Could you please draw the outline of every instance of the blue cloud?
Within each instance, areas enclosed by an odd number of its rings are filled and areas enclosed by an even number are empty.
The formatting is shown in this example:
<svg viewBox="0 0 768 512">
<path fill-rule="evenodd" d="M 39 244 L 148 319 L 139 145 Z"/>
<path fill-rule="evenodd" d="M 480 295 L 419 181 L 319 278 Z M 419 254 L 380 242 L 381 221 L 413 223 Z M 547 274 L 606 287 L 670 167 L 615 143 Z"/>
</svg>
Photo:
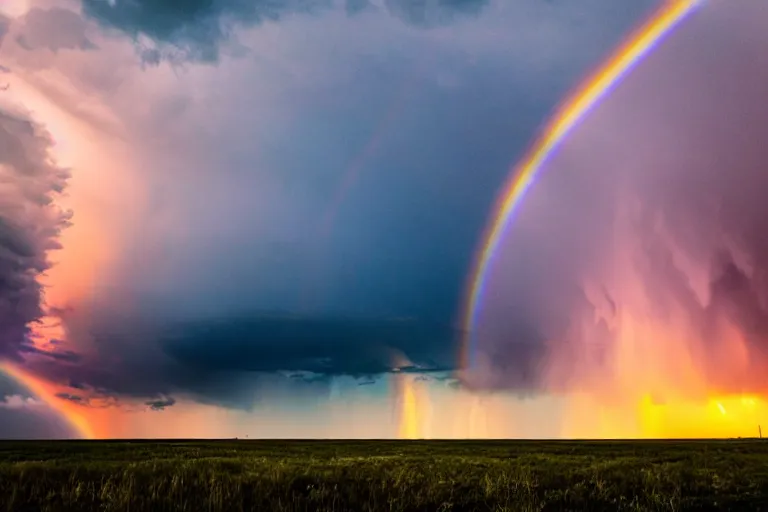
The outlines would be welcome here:
<svg viewBox="0 0 768 512">
<path fill-rule="evenodd" d="M 238 28 L 269 21 L 277 21 L 291 15 L 312 15 L 332 10 L 334 3 L 330 0 L 193 0 L 182 2 L 175 0 L 118 0 L 111 2 L 100 0 L 83 0 L 84 13 L 105 25 L 135 37 L 146 36 L 160 46 L 144 50 L 143 57 L 153 63 L 159 63 L 164 55 L 194 61 L 214 62 L 219 59 L 221 46 L 232 40 L 233 32 Z M 489 0 L 441 0 L 437 2 L 413 2 L 406 0 L 386 0 L 385 9 L 407 23 L 418 26 L 442 25 L 461 15 L 477 15 Z M 373 8 L 367 0 L 349 0 L 346 4 L 346 12 L 351 16 Z"/>
</svg>

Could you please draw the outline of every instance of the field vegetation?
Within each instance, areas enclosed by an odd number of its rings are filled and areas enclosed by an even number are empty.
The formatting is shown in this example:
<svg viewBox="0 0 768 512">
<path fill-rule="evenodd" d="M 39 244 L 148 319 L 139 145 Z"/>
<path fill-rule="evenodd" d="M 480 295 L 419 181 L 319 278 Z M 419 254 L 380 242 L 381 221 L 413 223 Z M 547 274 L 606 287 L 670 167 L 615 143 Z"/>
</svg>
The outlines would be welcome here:
<svg viewBox="0 0 768 512">
<path fill-rule="evenodd" d="M 103 510 L 112 511 L 234 511 L 238 510 L 283 511 L 414 511 L 611 510 L 762 510 L 768 508 L 768 443 L 757 440 L 708 441 L 588 442 L 491 441 L 475 442 L 425 441 L 230 441 L 134 441 L 0 442 L 0 510 L 17 511 Z"/>
</svg>

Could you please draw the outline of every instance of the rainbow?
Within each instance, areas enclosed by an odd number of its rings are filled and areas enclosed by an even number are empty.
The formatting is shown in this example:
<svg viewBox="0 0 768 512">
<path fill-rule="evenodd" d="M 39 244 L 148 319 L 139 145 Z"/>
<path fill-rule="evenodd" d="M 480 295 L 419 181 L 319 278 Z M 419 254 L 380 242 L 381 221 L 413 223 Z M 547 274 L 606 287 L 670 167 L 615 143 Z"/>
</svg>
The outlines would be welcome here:
<svg viewBox="0 0 768 512">
<path fill-rule="evenodd" d="M 22 385 L 26 387 L 34 394 L 36 398 L 42 401 L 68 423 L 71 428 L 82 438 L 87 439 L 94 439 L 94 434 L 87 420 L 76 410 L 77 406 L 57 397 L 52 386 L 24 371 L 11 363 L 0 361 L 0 372 L 4 373 Z"/>
<path fill-rule="evenodd" d="M 586 117 L 595 106 L 613 90 L 618 83 L 676 27 L 705 0 L 667 0 L 651 18 L 627 39 L 609 59 L 580 87 L 559 108 L 546 128 L 543 135 L 513 171 L 492 211 L 491 219 L 482 238 L 481 246 L 477 253 L 468 284 L 462 324 L 464 336 L 459 362 L 461 367 L 467 368 L 473 364 L 474 332 L 489 268 L 507 228 L 518 209 L 526 193 L 530 189 L 543 166 L 573 129 Z"/>
</svg>

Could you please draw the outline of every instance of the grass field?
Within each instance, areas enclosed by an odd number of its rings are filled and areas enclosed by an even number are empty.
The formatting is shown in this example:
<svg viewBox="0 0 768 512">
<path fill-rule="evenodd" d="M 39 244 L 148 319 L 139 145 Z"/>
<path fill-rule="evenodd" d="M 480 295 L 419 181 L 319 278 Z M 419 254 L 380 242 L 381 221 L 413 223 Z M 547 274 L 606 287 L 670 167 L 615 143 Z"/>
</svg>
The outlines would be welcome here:
<svg viewBox="0 0 768 512">
<path fill-rule="evenodd" d="M 509 442 L 289 441 L 252 441 L 0 442 L 0 506 L 9 511 L 42 510 L 219 511 L 242 510 L 362 511 L 371 510 L 421 511 L 480 510 L 768 510 L 768 443 L 757 440 L 725 441 L 551 442 L 525 441 Z"/>
</svg>

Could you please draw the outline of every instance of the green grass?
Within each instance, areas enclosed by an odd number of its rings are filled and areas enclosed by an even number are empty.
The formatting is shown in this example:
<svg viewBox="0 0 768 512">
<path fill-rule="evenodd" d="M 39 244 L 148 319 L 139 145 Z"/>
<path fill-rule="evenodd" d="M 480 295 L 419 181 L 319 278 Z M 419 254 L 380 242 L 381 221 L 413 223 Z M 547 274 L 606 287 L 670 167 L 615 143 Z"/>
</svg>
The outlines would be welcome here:
<svg viewBox="0 0 768 512">
<path fill-rule="evenodd" d="M 247 510 L 356 511 L 383 510 L 403 511 L 622 510 L 768 510 L 768 443 L 757 440 L 727 441 L 569 442 L 520 441 L 516 442 L 264 441 L 0 442 L 0 510 L 17 511 L 33 510 L 218 511 Z"/>
</svg>

